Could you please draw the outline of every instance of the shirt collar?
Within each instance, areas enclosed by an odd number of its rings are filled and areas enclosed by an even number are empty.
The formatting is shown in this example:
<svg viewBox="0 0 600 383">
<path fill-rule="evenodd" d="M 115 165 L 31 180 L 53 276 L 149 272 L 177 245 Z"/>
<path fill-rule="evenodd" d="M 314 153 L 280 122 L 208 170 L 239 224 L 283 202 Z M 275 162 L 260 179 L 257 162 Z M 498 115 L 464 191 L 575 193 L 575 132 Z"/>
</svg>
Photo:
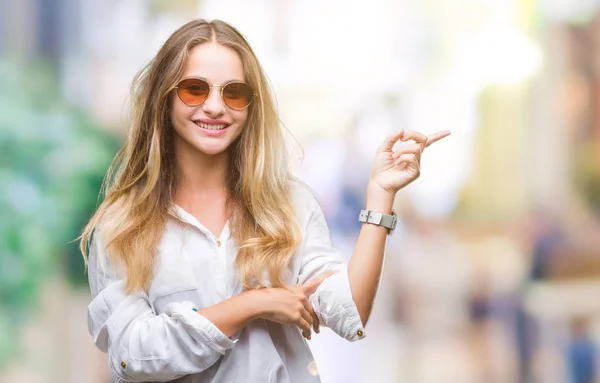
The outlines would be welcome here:
<svg viewBox="0 0 600 383">
<path fill-rule="evenodd" d="M 229 220 L 227 220 L 219 237 L 215 237 L 217 236 L 211 232 L 202 224 L 197 220 L 197 218 L 180 206 L 172 202 L 169 212 L 173 217 L 180 221 L 191 225 L 210 237 L 217 238 L 222 242 L 228 239 L 230 235 L 229 224 Z"/>
</svg>

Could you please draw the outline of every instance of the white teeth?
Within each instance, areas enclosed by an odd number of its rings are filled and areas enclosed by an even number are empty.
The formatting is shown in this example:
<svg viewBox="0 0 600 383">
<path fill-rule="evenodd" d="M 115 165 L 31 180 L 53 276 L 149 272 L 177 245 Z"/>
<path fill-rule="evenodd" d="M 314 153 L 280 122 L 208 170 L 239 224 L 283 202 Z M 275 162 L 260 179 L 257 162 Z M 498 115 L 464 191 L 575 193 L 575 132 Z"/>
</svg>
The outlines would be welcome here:
<svg viewBox="0 0 600 383">
<path fill-rule="evenodd" d="M 200 127 L 204 129 L 213 130 L 219 130 L 223 129 L 228 125 L 223 124 L 215 125 L 211 124 L 207 124 L 199 122 L 195 123 Z"/>
</svg>

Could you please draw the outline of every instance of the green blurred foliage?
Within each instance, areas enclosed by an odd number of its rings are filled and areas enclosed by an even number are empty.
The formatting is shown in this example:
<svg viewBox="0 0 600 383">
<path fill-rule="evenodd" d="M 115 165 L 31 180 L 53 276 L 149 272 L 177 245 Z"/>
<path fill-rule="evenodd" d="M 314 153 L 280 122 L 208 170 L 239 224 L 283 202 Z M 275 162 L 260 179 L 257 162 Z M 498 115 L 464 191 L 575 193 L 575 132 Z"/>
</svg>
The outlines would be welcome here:
<svg viewBox="0 0 600 383">
<path fill-rule="evenodd" d="M 45 277 L 65 272 L 75 284 L 85 282 L 84 264 L 75 239 L 97 205 L 99 192 L 104 174 L 118 147 L 118 139 L 101 130 L 81 111 L 67 104 L 60 96 L 60 90 L 52 70 L 41 64 L 32 64 L 0 58 L 0 296 L 0 367 L 18 352 L 17 347 L 18 329 L 27 312 L 35 310 L 36 296 Z"/>
<path fill-rule="evenodd" d="M 571 174 L 573 174 L 575 186 L 579 189 L 586 201 L 594 212 L 600 215 L 600 156 L 597 152 L 597 145 L 593 140 L 589 139 L 579 144 L 574 157 Z"/>
</svg>

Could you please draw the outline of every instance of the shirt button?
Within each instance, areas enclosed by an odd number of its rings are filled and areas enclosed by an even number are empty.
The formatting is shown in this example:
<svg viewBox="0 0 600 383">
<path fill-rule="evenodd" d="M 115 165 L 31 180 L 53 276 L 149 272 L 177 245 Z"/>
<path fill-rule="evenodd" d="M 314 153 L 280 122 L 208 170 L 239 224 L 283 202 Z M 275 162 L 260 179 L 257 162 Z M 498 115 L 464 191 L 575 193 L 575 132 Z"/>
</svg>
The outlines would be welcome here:
<svg viewBox="0 0 600 383">
<path fill-rule="evenodd" d="M 124 370 L 127 366 L 127 365 L 125 361 L 123 361 L 121 362 L 121 366 Z"/>
<path fill-rule="evenodd" d="M 363 332 L 362 330 L 358 330 L 357 333 L 358 336 L 361 337 L 365 334 Z"/>
<path fill-rule="evenodd" d="M 219 248 L 221 245 L 221 241 L 219 240 L 217 240 L 216 243 Z"/>
</svg>

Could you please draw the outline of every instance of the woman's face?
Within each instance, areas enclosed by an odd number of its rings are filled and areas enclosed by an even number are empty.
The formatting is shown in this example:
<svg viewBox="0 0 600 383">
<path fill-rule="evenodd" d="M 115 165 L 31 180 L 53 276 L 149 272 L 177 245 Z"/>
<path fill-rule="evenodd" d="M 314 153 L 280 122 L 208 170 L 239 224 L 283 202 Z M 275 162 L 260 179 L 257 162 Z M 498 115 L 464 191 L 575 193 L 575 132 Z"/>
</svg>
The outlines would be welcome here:
<svg viewBox="0 0 600 383">
<path fill-rule="evenodd" d="M 171 98 L 171 120 L 176 134 L 174 138 L 176 150 L 189 150 L 211 156 L 217 155 L 225 152 L 230 145 L 241 133 L 247 119 L 248 109 L 236 110 L 230 108 L 225 105 L 221 96 L 221 87 L 212 87 L 208 97 L 205 102 L 198 106 L 189 106 L 183 103 L 175 93 Z M 232 49 L 213 42 L 209 42 L 198 45 L 191 50 L 182 79 L 192 77 L 205 79 L 210 85 L 223 85 L 232 81 L 245 81 L 242 61 L 236 51 Z"/>
</svg>

